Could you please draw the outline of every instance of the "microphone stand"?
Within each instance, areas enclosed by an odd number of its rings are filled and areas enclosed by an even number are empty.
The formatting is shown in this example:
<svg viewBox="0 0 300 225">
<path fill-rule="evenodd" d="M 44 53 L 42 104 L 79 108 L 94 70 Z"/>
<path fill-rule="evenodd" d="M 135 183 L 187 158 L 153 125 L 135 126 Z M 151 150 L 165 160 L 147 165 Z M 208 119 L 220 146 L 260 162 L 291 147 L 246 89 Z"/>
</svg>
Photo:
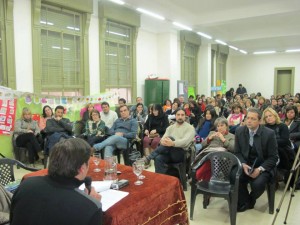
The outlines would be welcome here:
<svg viewBox="0 0 300 225">
<path fill-rule="evenodd" d="M 278 206 L 276 209 L 276 213 L 272 223 L 272 225 L 274 225 L 276 220 L 282 204 L 287 191 L 290 185 L 291 180 L 293 175 L 295 174 L 293 187 L 291 193 L 289 202 L 285 218 L 284 223 L 285 224 L 287 224 L 287 219 L 291 205 L 292 199 L 293 199 L 297 181 L 298 180 L 300 165 L 300 157 L 299 159 L 300 153 L 300 147 L 299 147 L 295 158 L 293 164 L 292 168 L 291 168 L 289 177 L 286 184 L 284 191 Z M 296 174 L 294 173 L 296 170 Z"/>
</svg>

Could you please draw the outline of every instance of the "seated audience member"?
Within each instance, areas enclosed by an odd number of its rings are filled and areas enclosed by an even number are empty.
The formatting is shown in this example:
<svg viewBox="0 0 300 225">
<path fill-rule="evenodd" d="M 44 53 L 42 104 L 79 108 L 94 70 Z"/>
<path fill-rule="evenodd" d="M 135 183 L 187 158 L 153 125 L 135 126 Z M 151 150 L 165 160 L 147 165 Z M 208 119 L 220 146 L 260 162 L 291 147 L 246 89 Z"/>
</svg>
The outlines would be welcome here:
<svg viewBox="0 0 300 225">
<path fill-rule="evenodd" d="M 164 102 L 163 108 L 163 112 L 165 112 L 170 109 L 171 109 L 172 103 L 170 99 L 166 99 Z"/>
<path fill-rule="evenodd" d="M 105 157 L 112 156 L 113 152 L 116 148 L 121 149 L 126 149 L 127 147 L 128 138 L 131 139 L 137 138 L 136 137 L 138 129 L 138 124 L 137 120 L 130 117 L 129 109 L 127 105 L 124 105 L 120 107 L 120 111 L 121 117 L 116 120 L 113 125 L 109 130 L 108 134 L 112 136 L 110 136 L 105 140 L 100 143 L 94 145 L 93 147 L 96 151 L 100 151 L 100 150 L 105 148 L 105 152 L 104 155 Z"/>
<path fill-rule="evenodd" d="M 81 120 L 84 126 L 85 126 L 86 122 L 90 119 L 90 115 L 92 111 L 93 109 L 94 111 L 94 104 L 90 103 L 88 103 L 86 107 L 86 109 L 83 114 Z"/>
<path fill-rule="evenodd" d="M 297 107 L 298 113 L 297 118 L 300 118 L 300 103 L 295 103 L 294 106 Z"/>
<path fill-rule="evenodd" d="M 236 94 L 238 95 L 242 95 L 246 93 L 247 93 L 247 91 L 245 87 L 244 88 L 242 84 L 239 84 L 239 86 L 236 90 Z"/>
<path fill-rule="evenodd" d="M 195 127 L 197 126 L 200 116 L 200 112 L 196 102 L 197 101 L 191 100 L 189 103 L 190 117 L 189 115 L 190 119 L 190 124 L 194 126 Z"/>
<path fill-rule="evenodd" d="M 189 103 L 184 103 L 183 106 L 184 112 L 185 110 L 186 117 L 186 121 L 189 122 L 191 114 L 190 106 Z"/>
<path fill-rule="evenodd" d="M 0 183 L 0 224 L 7 225 L 9 225 L 10 219 L 9 221 L 9 217 L 11 206 L 12 193 L 6 190 L 4 186 Z"/>
<path fill-rule="evenodd" d="M 242 108 L 239 104 L 235 103 L 232 107 L 232 111 L 229 115 L 227 119 L 229 124 L 229 132 L 233 134 L 235 134 L 235 132 L 236 128 L 240 126 L 244 119 L 243 109 Z"/>
<path fill-rule="evenodd" d="M 117 107 L 116 107 L 115 111 L 117 114 L 119 119 L 120 117 L 120 107 L 126 104 L 126 100 L 124 98 L 120 98 L 118 101 L 119 106 Z"/>
<path fill-rule="evenodd" d="M 225 94 L 227 101 L 231 101 L 229 100 L 233 99 L 234 95 L 235 95 L 234 90 L 233 88 L 230 88 Z"/>
<path fill-rule="evenodd" d="M 179 106 L 177 101 L 174 101 L 172 105 L 172 109 L 166 111 L 166 115 L 168 115 L 169 122 L 175 122 L 175 113 Z"/>
<path fill-rule="evenodd" d="M 229 113 L 227 109 L 224 105 L 222 101 L 220 100 L 218 100 L 217 103 L 218 107 L 220 108 L 219 117 L 222 117 L 227 118 L 229 115 Z M 226 102 L 225 103 L 226 105 Z"/>
<path fill-rule="evenodd" d="M 198 97 L 197 102 L 197 107 L 198 105 L 200 116 L 205 110 L 206 106 L 205 101 L 202 101 L 204 100 L 200 97 Z"/>
<path fill-rule="evenodd" d="M 47 120 L 52 118 L 53 116 L 53 112 L 52 108 L 48 105 L 45 105 L 43 108 L 42 118 L 41 116 L 38 126 L 39 124 L 39 127 L 40 131 L 44 130 L 46 126 L 46 122 Z"/>
<path fill-rule="evenodd" d="M 136 100 L 136 105 L 134 105 L 130 108 L 130 112 L 131 114 L 136 111 L 137 105 L 138 103 L 139 105 L 139 103 L 143 105 L 143 114 L 147 115 L 148 111 L 147 105 L 146 107 L 143 103 L 143 101 L 142 97 L 137 97 Z"/>
<path fill-rule="evenodd" d="M 267 127 L 271 129 L 275 132 L 276 139 L 278 147 L 278 151 L 280 160 L 278 165 L 277 166 L 277 167 L 282 170 L 286 170 L 284 171 L 288 173 L 284 173 L 285 179 L 286 182 L 294 160 L 295 154 L 293 148 L 291 147 L 291 143 L 289 139 L 289 132 L 288 128 L 286 124 L 282 123 L 278 115 L 274 109 L 270 108 L 266 108 L 263 112 L 262 118 L 263 120 L 263 124 Z"/>
<path fill-rule="evenodd" d="M 297 107 L 293 106 L 287 106 L 285 110 L 285 118 L 284 123 L 288 126 L 289 132 L 289 137 L 292 142 L 294 150 L 297 151 L 300 145 L 300 120 L 297 115 L 298 115 L 298 111 Z"/>
<path fill-rule="evenodd" d="M 46 127 L 45 130 L 48 136 L 48 140 L 47 142 L 45 152 L 46 150 L 46 154 L 48 154 L 52 147 L 58 142 L 62 139 L 66 139 L 71 138 L 72 132 L 72 126 L 69 119 L 65 118 L 63 118 L 64 111 L 64 107 L 60 105 L 55 108 L 55 113 L 54 118 L 48 119 L 46 123 Z"/>
<path fill-rule="evenodd" d="M 40 158 L 43 159 L 43 156 L 41 147 L 39 141 L 40 130 L 36 121 L 32 119 L 32 115 L 30 109 L 26 108 L 23 108 L 21 118 L 16 121 L 14 131 L 14 138 L 16 138 L 16 145 L 19 147 L 25 147 L 28 151 L 28 155 L 29 163 L 33 166 L 34 162 Z"/>
<path fill-rule="evenodd" d="M 263 97 L 261 96 L 259 97 L 258 98 L 258 102 L 256 106 L 256 107 L 262 111 L 263 111 L 262 108 L 266 101 L 267 100 Z"/>
<path fill-rule="evenodd" d="M 178 108 L 179 107 L 183 108 L 185 102 L 184 95 L 180 95 L 178 98 L 179 102 Z M 175 102 L 174 100 L 173 102 Z"/>
<path fill-rule="evenodd" d="M 246 110 L 253 107 L 254 106 L 252 101 L 250 100 L 252 99 L 246 99 L 244 102 L 245 108 Z"/>
<path fill-rule="evenodd" d="M 279 97 L 277 100 L 278 111 L 277 112 L 281 120 L 284 120 L 285 118 L 285 103 L 282 98 L 283 97 Z"/>
<path fill-rule="evenodd" d="M 166 164 L 183 162 L 184 158 L 184 151 L 188 150 L 189 146 L 193 143 L 195 132 L 194 127 L 189 124 L 185 121 L 185 111 L 182 109 L 178 109 L 176 112 L 176 123 L 168 127 L 160 142 L 160 146 L 156 149 L 148 156 L 144 157 L 145 165 L 148 165 L 152 159 L 155 161 L 155 172 L 157 173 L 166 174 L 167 170 Z"/>
<path fill-rule="evenodd" d="M 241 126 L 236 130 L 235 137 L 235 148 L 234 152 L 242 164 L 243 172 L 239 179 L 239 183 L 238 206 L 237 211 L 242 212 L 249 209 L 253 209 L 257 199 L 265 192 L 266 185 L 274 174 L 274 169 L 278 160 L 277 142 L 274 131 L 264 126 L 260 125 L 261 113 L 259 109 L 255 108 L 249 108 L 245 121 L 245 126 Z M 248 187 L 249 182 L 250 183 L 251 191 L 249 194 Z"/>
<path fill-rule="evenodd" d="M 193 166 L 200 162 L 201 159 L 207 154 L 211 152 L 220 151 L 227 151 L 234 152 L 234 147 L 235 137 L 233 134 L 229 133 L 229 129 L 228 122 L 226 118 L 220 117 L 215 120 L 215 123 L 216 131 L 211 131 L 208 136 L 202 143 L 202 149 L 198 155 L 196 157 L 194 163 L 193 161 Z M 209 165 L 207 166 L 201 167 L 197 170 L 196 175 L 197 180 L 205 179 L 209 180 L 211 175 L 210 171 L 210 167 Z"/>
<path fill-rule="evenodd" d="M 116 112 L 111 110 L 110 109 L 109 103 L 107 102 L 103 102 L 101 103 L 102 111 L 101 110 L 100 115 L 101 119 L 105 122 L 105 126 L 109 128 L 110 129 L 115 121 L 118 119 L 118 116 Z"/>
<path fill-rule="evenodd" d="M 48 175 L 42 176 L 30 177 L 23 181 L 13 196 L 10 217 L 10 225 L 17 225 L 21 224 L 32 225 L 40 224 L 43 225 L 68 225 L 72 224 L 81 225 L 101 225 L 103 216 L 101 206 L 101 197 L 92 186 L 90 193 L 87 189 L 81 191 L 77 188 L 83 183 L 89 169 L 90 147 L 83 139 L 68 139 L 56 144 L 53 148 L 50 155 L 49 164 Z"/>
<path fill-rule="evenodd" d="M 202 149 L 201 141 L 202 142 L 208 136 L 209 132 L 214 130 L 216 129 L 214 125 L 214 123 L 217 118 L 216 112 L 215 112 L 214 108 L 206 108 L 206 109 L 204 112 L 204 117 L 200 119 L 197 127 L 196 128 L 196 151 L 198 151 Z"/>
<path fill-rule="evenodd" d="M 148 109 L 148 113 L 145 118 L 145 120 L 146 122 L 150 114 L 152 114 L 153 106 L 155 104 L 149 104 Z"/>
<path fill-rule="evenodd" d="M 140 123 L 142 126 L 145 122 L 146 114 L 144 112 L 144 107 L 142 103 L 137 103 L 137 104 L 134 111 L 131 112 L 131 117 L 137 120 L 139 124 Z"/>
<path fill-rule="evenodd" d="M 144 133 L 145 135 L 143 141 L 144 152 L 144 156 L 148 156 L 154 149 L 156 149 L 169 124 L 168 118 L 163 111 L 161 105 L 159 104 L 154 104 L 153 107 L 152 114 L 149 114 L 148 118 L 145 123 L 144 126 Z"/>
<path fill-rule="evenodd" d="M 91 111 L 90 116 L 90 121 L 89 119 L 86 123 L 85 129 L 85 133 L 83 133 L 83 136 L 86 137 L 88 143 L 92 146 L 97 143 L 99 143 L 103 141 L 105 139 L 106 129 L 105 123 L 101 118 L 99 111 L 98 111 L 94 109 L 94 110 Z"/>
</svg>

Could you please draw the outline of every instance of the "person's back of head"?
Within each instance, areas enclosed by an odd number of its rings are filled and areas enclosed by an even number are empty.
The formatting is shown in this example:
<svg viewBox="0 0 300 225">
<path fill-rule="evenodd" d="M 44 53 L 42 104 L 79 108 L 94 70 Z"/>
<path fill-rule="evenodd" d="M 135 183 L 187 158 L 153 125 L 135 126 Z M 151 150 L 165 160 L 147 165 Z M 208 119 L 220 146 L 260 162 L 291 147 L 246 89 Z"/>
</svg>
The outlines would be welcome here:
<svg viewBox="0 0 300 225">
<path fill-rule="evenodd" d="M 51 153 L 49 159 L 49 164 L 48 173 L 50 177 L 56 177 L 73 178 L 78 175 L 78 171 L 85 162 L 88 166 L 88 161 L 90 157 L 90 150 L 91 148 L 87 142 L 82 139 L 76 138 L 67 139 L 59 142 L 60 143 L 55 144 L 53 148 L 51 149 Z"/>
</svg>

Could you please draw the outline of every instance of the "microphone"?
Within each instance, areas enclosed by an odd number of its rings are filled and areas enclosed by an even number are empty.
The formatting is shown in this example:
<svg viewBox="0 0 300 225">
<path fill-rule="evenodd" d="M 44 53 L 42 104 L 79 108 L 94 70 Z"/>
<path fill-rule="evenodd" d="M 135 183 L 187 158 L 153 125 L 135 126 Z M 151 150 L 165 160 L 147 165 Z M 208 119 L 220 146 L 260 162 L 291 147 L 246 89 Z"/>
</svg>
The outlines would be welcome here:
<svg viewBox="0 0 300 225">
<path fill-rule="evenodd" d="M 85 187 L 87 188 L 88 192 L 89 195 L 91 191 L 91 185 L 92 181 L 91 177 L 87 177 L 84 179 Z"/>
</svg>

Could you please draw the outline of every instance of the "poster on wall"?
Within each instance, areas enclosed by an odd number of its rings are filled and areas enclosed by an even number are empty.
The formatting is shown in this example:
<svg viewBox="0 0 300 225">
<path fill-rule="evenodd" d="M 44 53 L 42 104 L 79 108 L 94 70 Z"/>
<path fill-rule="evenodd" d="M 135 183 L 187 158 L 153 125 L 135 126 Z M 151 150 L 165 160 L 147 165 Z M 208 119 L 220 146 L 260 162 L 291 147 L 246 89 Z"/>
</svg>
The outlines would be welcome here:
<svg viewBox="0 0 300 225">
<path fill-rule="evenodd" d="M 16 104 L 17 100 L 15 99 L 0 99 L 0 135 L 10 135 L 10 132 L 13 131 L 15 121 L 16 109 Z"/>
</svg>

